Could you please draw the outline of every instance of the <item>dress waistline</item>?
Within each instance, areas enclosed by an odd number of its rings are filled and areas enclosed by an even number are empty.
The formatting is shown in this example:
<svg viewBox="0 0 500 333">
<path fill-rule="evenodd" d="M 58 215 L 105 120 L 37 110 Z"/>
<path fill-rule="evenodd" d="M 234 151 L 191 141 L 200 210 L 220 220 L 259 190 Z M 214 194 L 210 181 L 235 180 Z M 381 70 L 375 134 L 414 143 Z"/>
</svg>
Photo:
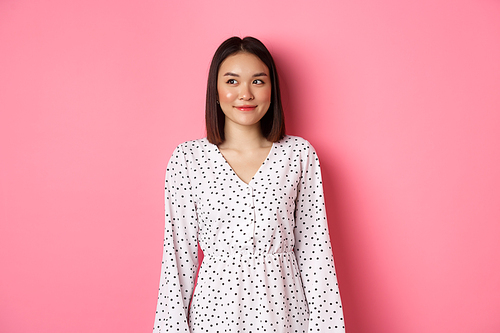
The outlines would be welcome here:
<svg viewBox="0 0 500 333">
<path fill-rule="evenodd" d="M 265 257 L 281 257 L 289 255 L 295 256 L 294 251 L 285 251 L 283 252 L 276 252 L 272 253 L 266 252 L 257 252 L 253 253 L 249 252 L 242 252 L 220 253 L 208 253 L 204 254 L 204 257 L 216 259 L 228 259 L 240 257 L 244 257 L 247 259 L 259 259 Z"/>
</svg>

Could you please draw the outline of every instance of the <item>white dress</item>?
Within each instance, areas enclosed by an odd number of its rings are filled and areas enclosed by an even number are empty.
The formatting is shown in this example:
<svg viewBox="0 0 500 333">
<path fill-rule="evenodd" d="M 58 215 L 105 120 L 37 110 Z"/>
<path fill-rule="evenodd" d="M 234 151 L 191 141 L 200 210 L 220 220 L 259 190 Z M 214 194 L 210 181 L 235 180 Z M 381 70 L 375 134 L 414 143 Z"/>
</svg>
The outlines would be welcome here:
<svg viewBox="0 0 500 333">
<path fill-rule="evenodd" d="M 343 314 L 328 231 L 319 162 L 313 147 L 301 137 L 286 136 L 281 140 L 273 144 L 268 156 L 250 182 L 246 184 L 234 172 L 217 147 L 204 138 L 183 143 L 176 148 L 167 166 L 165 192 L 166 222 L 162 267 L 154 333 L 179 332 L 285 333 L 344 332 Z M 204 254 L 195 287 L 198 264 L 198 242 Z"/>
</svg>

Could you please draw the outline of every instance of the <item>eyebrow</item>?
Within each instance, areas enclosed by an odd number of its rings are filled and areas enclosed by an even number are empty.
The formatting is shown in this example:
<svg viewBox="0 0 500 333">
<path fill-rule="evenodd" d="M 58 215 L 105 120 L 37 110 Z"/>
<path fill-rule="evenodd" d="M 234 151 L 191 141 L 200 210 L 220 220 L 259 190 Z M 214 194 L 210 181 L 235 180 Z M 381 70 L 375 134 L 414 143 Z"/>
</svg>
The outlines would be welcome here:
<svg viewBox="0 0 500 333">
<path fill-rule="evenodd" d="M 223 75 L 224 76 L 240 77 L 238 76 L 240 75 L 230 72 L 228 72 Z M 252 77 L 268 76 L 267 75 L 267 74 L 263 72 L 261 72 L 259 73 L 253 74 Z"/>
</svg>

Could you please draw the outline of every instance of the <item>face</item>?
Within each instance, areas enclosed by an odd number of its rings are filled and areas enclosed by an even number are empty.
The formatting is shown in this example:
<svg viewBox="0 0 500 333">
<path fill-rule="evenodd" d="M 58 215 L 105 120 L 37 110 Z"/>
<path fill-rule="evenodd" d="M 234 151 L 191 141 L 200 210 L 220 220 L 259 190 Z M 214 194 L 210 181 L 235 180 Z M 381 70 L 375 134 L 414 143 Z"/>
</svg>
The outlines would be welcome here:
<svg viewBox="0 0 500 333">
<path fill-rule="evenodd" d="M 255 55 L 248 53 L 237 53 L 226 58 L 222 63 L 219 69 L 217 85 L 219 102 L 226 119 L 226 125 L 254 126 L 258 124 L 269 108 L 271 101 L 271 92 L 272 88 L 269 71 L 266 65 Z"/>
</svg>

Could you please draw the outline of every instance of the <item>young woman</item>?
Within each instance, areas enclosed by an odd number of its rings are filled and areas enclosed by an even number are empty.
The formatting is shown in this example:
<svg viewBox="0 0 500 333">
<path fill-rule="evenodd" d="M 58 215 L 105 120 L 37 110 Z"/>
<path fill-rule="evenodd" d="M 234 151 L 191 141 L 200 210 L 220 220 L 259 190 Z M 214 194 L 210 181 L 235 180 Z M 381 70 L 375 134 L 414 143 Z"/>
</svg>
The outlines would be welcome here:
<svg viewBox="0 0 500 333">
<path fill-rule="evenodd" d="M 206 109 L 207 138 L 182 143 L 175 150 L 167 167 L 165 189 L 166 224 L 161 277 L 154 332 L 235 332 L 278 332 L 283 333 L 344 332 L 343 314 L 328 231 L 319 163 L 313 147 L 303 138 L 286 135 L 276 67 L 270 53 L 260 41 L 251 37 L 232 37 L 221 44 L 213 57 L 208 78 Z M 198 242 L 204 255 L 195 286 L 198 263 Z"/>
</svg>

